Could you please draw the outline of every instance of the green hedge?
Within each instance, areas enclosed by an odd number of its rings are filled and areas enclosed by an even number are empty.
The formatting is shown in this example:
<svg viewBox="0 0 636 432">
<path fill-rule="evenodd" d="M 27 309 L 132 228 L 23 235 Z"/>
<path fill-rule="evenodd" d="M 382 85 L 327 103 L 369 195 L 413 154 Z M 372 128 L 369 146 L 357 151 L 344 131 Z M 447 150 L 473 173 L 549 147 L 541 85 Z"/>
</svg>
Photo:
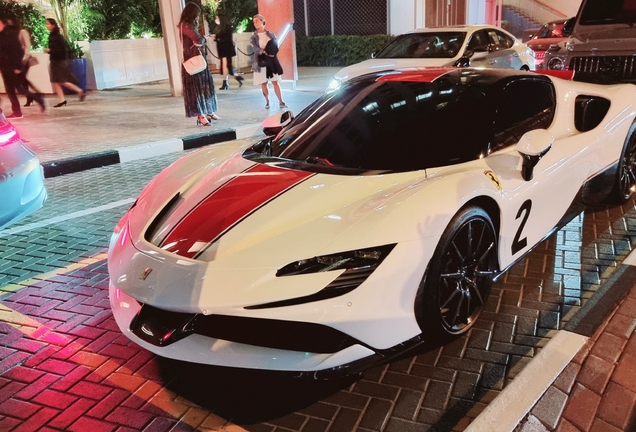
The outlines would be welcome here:
<svg viewBox="0 0 636 432">
<path fill-rule="evenodd" d="M 393 36 L 380 34 L 367 36 L 351 35 L 307 36 L 298 35 L 296 43 L 297 60 L 298 66 L 345 66 L 356 63 L 371 58 L 371 55 L 380 51 L 386 45 L 393 40 Z"/>
<path fill-rule="evenodd" d="M 9 1 L 0 1 L 0 16 L 6 18 L 16 17 L 20 19 L 24 28 L 28 30 L 31 35 L 31 51 L 41 51 L 48 43 L 48 37 L 49 33 L 45 25 L 45 19 L 41 12 L 32 4 L 26 4 Z"/>
</svg>

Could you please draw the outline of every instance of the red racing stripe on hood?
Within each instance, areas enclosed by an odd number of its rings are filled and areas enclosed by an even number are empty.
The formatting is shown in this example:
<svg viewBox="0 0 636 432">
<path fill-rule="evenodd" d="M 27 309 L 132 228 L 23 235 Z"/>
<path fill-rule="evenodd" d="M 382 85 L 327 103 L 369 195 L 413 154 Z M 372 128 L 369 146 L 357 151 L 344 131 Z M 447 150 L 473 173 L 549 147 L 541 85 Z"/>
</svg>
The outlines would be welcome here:
<svg viewBox="0 0 636 432">
<path fill-rule="evenodd" d="M 313 175 L 313 173 L 279 168 L 263 164 L 258 164 L 239 174 L 209 195 L 188 213 L 175 227 L 162 242 L 161 247 L 167 251 L 188 258 L 194 258 L 209 244 L 231 227 L 266 203 L 287 190 Z"/>
</svg>

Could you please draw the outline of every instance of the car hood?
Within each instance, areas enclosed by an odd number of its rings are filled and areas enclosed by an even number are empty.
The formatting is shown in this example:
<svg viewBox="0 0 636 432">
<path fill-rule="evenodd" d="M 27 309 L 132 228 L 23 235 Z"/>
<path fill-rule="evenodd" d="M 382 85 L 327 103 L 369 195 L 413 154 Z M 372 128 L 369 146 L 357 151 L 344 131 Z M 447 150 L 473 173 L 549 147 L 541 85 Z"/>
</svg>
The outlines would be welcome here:
<svg viewBox="0 0 636 432">
<path fill-rule="evenodd" d="M 131 232 L 136 235 L 136 247 L 144 251 L 146 242 L 167 253 L 208 263 L 216 268 L 275 268 L 295 260 L 357 248 L 410 239 L 419 236 L 417 232 L 394 226 L 390 231 L 385 232 L 380 229 L 359 238 L 340 238 L 369 215 L 379 211 L 386 216 L 394 209 L 397 196 L 412 194 L 426 179 L 425 171 L 377 175 L 360 175 L 354 176 L 323 174 L 284 168 L 271 164 L 256 163 L 244 158 L 241 151 L 235 151 L 222 161 L 205 154 L 193 162 L 200 164 L 203 157 L 210 157 L 210 163 L 199 168 L 192 167 L 198 174 L 179 182 L 177 174 L 164 174 L 164 178 L 172 180 L 157 182 L 146 189 L 130 213 Z M 276 254 L 266 253 L 276 249 Z"/>
<path fill-rule="evenodd" d="M 381 58 L 371 59 L 352 65 L 345 67 L 336 73 L 335 77 L 344 81 L 364 74 L 397 69 L 411 68 L 415 69 L 425 67 L 439 67 L 450 66 L 456 61 L 459 56 L 452 58 L 414 59 L 399 58 L 395 59 L 383 59 Z"/>
<path fill-rule="evenodd" d="M 527 46 L 533 50 L 538 51 L 544 51 L 548 49 L 552 44 L 557 44 L 562 41 L 566 40 L 568 38 L 544 38 L 531 40 L 525 43 Z"/>
<path fill-rule="evenodd" d="M 434 206 L 430 208 L 430 218 L 414 212 L 409 202 L 428 182 L 425 171 L 384 175 L 352 176 L 311 173 L 257 164 L 242 157 L 242 151 L 233 151 L 225 158 L 211 157 L 213 152 L 203 153 L 160 174 L 160 180 L 149 185 L 123 220 L 127 228 L 113 236 L 109 250 L 109 271 L 114 284 L 139 301 L 183 311 L 223 306 L 254 304 L 283 299 L 293 295 L 309 295 L 327 286 L 342 271 L 318 273 L 302 276 L 276 277 L 277 270 L 291 263 L 319 256 L 399 243 L 434 235 L 447 216 Z M 170 251 L 170 244 L 183 240 L 177 234 L 180 225 L 205 236 L 205 230 L 198 230 L 199 223 L 216 231 L 204 240 L 184 236 L 186 248 Z M 267 177 L 291 183 L 266 192 L 269 198 L 263 199 L 259 189 L 269 189 Z M 198 207 L 208 220 L 194 219 L 194 223 L 187 222 Z M 184 256 L 192 247 L 198 251 L 196 257 Z M 250 203 L 245 206 L 232 206 L 233 201 Z M 181 181 L 176 180 L 185 173 L 197 173 L 184 176 Z M 416 215 L 420 224 L 411 221 Z M 304 281 L 299 287 L 297 277 Z M 174 287 L 191 287 L 186 290 Z"/>
<path fill-rule="evenodd" d="M 623 44 L 636 37 L 636 28 L 628 24 L 607 24 L 603 25 L 588 25 L 584 26 L 580 25 L 576 26 L 571 36 L 573 38 L 585 42 L 608 40 L 615 44 Z"/>
</svg>

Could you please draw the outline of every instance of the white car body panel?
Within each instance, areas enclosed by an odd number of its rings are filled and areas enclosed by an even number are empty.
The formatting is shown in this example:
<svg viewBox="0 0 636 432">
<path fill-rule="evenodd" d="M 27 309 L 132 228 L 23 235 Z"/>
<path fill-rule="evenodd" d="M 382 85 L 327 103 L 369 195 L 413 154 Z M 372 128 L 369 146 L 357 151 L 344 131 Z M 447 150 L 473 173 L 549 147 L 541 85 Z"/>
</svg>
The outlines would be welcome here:
<svg viewBox="0 0 636 432">
<path fill-rule="evenodd" d="M 603 87 L 552 78 L 558 102 L 556 120 L 547 131 L 555 138 L 550 149 L 535 167 L 532 181 L 521 178 L 521 158 L 514 145 L 477 160 L 439 168 L 387 174 L 351 176 L 316 173 L 245 216 L 204 249 L 196 260 L 170 253 L 157 245 L 168 230 L 180 221 L 193 206 L 211 194 L 229 178 L 242 175 L 253 163 L 241 155 L 254 142 L 238 141 L 217 145 L 189 154 L 165 170 L 146 187 L 135 205 L 118 225 L 109 246 L 110 300 L 118 326 L 127 337 L 156 354 L 188 361 L 217 365 L 295 371 L 315 371 L 335 367 L 371 356 L 375 350 L 388 350 L 423 333 L 413 313 L 417 291 L 442 234 L 458 210 L 475 198 L 494 201 L 500 213 L 498 253 L 500 270 L 507 268 L 547 236 L 559 222 L 585 182 L 617 161 L 626 135 L 636 115 L 636 87 L 625 85 Z M 147 343 L 130 331 L 129 325 L 140 309 L 140 303 L 175 312 L 242 317 L 321 324 L 338 330 L 362 342 L 332 354 L 303 353 L 242 344 L 194 334 L 163 348 Z M 387 244 L 397 244 L 379 267 L 358 288 L 337 297 L 281 307 L 254 309 L 248 307 L 316 294 L 340 275 L 344 270 L 279 277 L 277 271 L 293 261 Z M 598 95 L 613 101 L 602 125 L 584 133 L 576 131 L 573 112 L 576 95 Z M 178 206 L 161 222 L 152 239 L 143 235 L 166 204 L 178 191 L 182 194 Z M 515 251 L 513 245 L 524 238 L 527 244 Z M 531 199 L 531 209 L 520 210 Z"/>
</svg>

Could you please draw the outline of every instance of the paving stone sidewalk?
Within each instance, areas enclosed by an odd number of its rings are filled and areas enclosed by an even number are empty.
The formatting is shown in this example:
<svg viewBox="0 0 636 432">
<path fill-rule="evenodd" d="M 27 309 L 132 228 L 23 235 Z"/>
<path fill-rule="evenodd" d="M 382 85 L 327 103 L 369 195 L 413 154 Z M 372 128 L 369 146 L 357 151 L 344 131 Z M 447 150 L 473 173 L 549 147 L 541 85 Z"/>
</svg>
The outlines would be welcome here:
<svg viewBox="0 0 636 432">
<path fill-rule="evenodd" d="M 549 431 L 568 432 L 605 432 L 636 431 L 636 334 L 636 284 L 624 299 L 611 313 L 548 389 L 526 418 L 517 428 L 516 432 L 545 432 Z"/>
</svg>

